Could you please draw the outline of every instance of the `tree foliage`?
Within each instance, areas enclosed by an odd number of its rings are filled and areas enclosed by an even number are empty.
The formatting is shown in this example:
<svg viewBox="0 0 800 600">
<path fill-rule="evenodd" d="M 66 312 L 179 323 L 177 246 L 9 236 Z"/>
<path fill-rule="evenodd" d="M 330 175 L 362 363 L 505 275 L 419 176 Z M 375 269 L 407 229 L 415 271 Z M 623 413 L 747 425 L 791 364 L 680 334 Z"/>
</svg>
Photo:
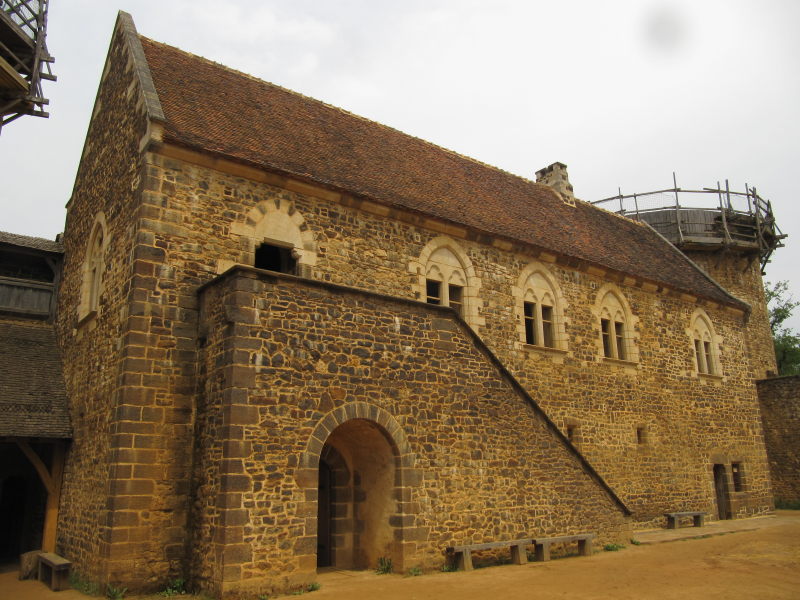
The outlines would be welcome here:
<svg viewBox="0 0 800 600">
<path fill-rule="evenodd" d="M 765 281 L 765 294 L 768 306 L 770 324 L 772 331 L 778 368 L 780 375 L 789 375 L 800 374 L 800 335 L 784 325 L 785 321 L 790 318 L 795 308 L 800 306 L 800 302 L 794 300 L 788 290 L 788 281 L 780 281 L 773 284 Z"/>
</svg>

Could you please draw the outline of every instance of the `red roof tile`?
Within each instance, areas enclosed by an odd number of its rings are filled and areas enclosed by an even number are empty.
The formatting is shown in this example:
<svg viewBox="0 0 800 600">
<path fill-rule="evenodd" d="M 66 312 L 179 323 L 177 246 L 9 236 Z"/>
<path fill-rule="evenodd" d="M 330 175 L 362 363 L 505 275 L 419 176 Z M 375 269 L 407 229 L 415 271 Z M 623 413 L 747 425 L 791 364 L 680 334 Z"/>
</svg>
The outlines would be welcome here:
<svg viewBox="0 0 800 600">
<path fill-rule="evenodd" d="M 727 304 L 746 307 L 698 271 L 684 256 L 647 227 L 579 200 L 574 207 L 564 203 L 550 187 L 538 184 L 310 98 L 152 40 L 140 38 L 165 117 L 164 140 L 271 170 L 290 174 L 381 202 L 420 212 L 496 235 L 506 237 Z"/>
</svg>

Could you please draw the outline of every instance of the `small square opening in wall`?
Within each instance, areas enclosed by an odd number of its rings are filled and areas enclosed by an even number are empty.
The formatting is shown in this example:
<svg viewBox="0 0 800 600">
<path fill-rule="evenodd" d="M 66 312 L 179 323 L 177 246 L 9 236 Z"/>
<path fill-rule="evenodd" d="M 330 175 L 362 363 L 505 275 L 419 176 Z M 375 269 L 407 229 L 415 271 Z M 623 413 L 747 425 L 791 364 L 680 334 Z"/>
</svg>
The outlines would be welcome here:
<svg viewBox="0 0 800 600">
<path fill-rule="evenodd" d="M 573 444 L 577 442 L 578 426 L 574 424 L 566 424 L 566 436 L 569 441 Z"/>
<path fill-rule="evenodd" d="M 638 445 L 643 445 L 647 443 L 647 431 L 645 426 L 636 426 L 636 440 Z"/>
</svg>

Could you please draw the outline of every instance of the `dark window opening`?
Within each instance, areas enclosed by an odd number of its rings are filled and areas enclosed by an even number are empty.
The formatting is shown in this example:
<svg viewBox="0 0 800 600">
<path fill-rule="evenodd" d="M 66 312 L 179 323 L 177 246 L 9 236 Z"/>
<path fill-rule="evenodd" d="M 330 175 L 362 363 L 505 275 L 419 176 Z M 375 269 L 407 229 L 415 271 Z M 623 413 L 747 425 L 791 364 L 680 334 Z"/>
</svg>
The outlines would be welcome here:
<svg viewBox="0 0 800 600">
<path fill-rule="evenodd" d="M 52 283 L 54 280 L 54 274 L 52 269 L 44 258 L 16 252 L 0 251 L 0 277 L 7 277 Z"/>
<path fill-rule="evenodd" d="M 576 443 L 577 433 L 577 426 L 573 424 L 566 424 L 566 436 L 568 440 L 572 443 Z"/>
<path fill-rule="evenodd" d="M 448 287 L 448 304 L 458 312 L 458 314 L 463 316 L 463 287 L 451 284 Z"/>
<path fill-rule="evenodd" d="M 731 467 L 732 471 L 732 475 L 734 491 L 739 492 L 743 491 L 743 471 L 741 463 L 732 463 Z"/>
<path fill-rule="evenodd" d="M 624 327 L 622 322 L 615 322 L 614 327 L 616 346 L 616 358 L 621 360 L 625 360 L 626 356 L 624 344 L 624 339 L 623 335 Z"/>
<path fill-rule="evenodd" d="M 609 358 L 613 358 L 613 353 L 611 343 L 611 324 L 610 320 L 606 319 L 601 319 L 601 323 L 602 339 L 604 356 Z"/>
<path fill-rule="evenodd" d="M 702 361 L 703 355 L 701 348 L 702 341 L 695 339 L 694 344 L 695 355 L 697 367 L 698 372 L 702 373 L 706 372 Z"/>
<path fill-rule="evenodd" d="M 711 351 L 711 344 L 707 341 L 703 341 L 703 350 L 705 359 L 706 369 L 707 373 L 711 374 L 715 373 Z"/>
<path fill-rule="evenodd" d="M 536 344 L 536 324 L 535 320 L 536 304 L 531 302 L 524 302 L 524 317 L 525 335 L 526 343 L 532 345 Z"/>
<path fill-rule="evenodd" d="M 428 279 L 426 282 L 426 302 L 430 304 L 441 305 L 441 283 L 437 281 Z"/>
<path fill-rule="evenodd" d="M 646 443 L 646 430 L 644 426 L 640 426 L 636 428 L 636 434 L 637 444 L 641 445 Z"/>
<path fill-rule="evenodd" d="M 290 248 L 275 246 L 270 244 L 264 243 L 255 250 L 255 268 L 263 269 L 290 274 L 296 274 L 296 260 L 292 255 L 292 249 Z"/>
<path fill-rule="evenodd" d="M 542 315 L 543 345 L 551 348 L 555 346 L 554 342 L 553 327 L 553 306 L 541 305 Z"/>
</svg>

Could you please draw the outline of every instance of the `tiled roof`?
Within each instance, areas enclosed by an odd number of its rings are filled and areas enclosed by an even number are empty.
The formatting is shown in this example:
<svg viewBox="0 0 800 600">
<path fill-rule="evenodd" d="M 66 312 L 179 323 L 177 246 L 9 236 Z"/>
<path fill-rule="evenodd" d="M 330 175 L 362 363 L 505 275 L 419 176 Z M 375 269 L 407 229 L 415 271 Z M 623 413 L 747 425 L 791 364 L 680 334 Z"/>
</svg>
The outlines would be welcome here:
<svg viewBox="0 0 800 600">
<path fill-rule="evenodd" d="M 71 429 L 60 356 L 52 326 L 44 323 L 0 322 L 0 436 L 51 438 L 71 438 Z"/>
<path fill-rule="evenodd" d="M 337 108 L 160 43 L 140 37 L 164 117 L 164 141 L 211 153 L 268 170 L 285 173 L 384 203 L 416 211 L 488 233 L 509 238 L 687 292 L 742 308 L 746 306 L 725 292 L 648 227 L 580 201 L 569 207 L 551 188 L 495 168 Z"/>
<path fill-rule="evenodd" d="M 63 255 L 64 250 L 63 246 L 60 242 L 37 237 L 28 236 L 0 231 L 0 243 L 39 250 L 54 253 L 62 253 Z"/>
</svg>

